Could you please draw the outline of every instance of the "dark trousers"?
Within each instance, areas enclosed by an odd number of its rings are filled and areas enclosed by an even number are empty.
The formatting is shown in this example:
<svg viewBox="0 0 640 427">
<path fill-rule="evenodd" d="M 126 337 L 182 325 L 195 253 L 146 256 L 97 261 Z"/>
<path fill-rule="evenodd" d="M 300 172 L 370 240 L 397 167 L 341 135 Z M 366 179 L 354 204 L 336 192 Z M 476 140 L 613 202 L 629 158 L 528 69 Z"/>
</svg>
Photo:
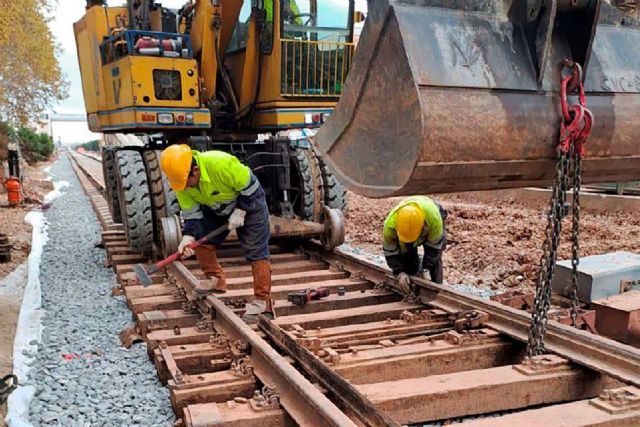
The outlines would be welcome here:
<svg viewBox="0 0 640 427">
<path fill-rule="evenodd" d="M 269 214 L 264 191 L 261 186 L 255 193 L 238 203 L 237 207 L 246 211 L 245 221 L 244 225 L 236 230 L 241 247 L 245 257 L 248 261 L 253 261 L 269 259 L 269 241 L 270 237 L 269 220 Z M 183 230 L 184 234 L 192 235 L 197 239 L 203 236 L 224 224 L 228 221 L 229 215 L 219 215 L 205 206 L 201 206 L 204 214 L 203 219 L 186 221 Z M 217 247 L 221 245 L 230 232 L 226 231 L 207 242 Z"/>
<path fill-rule="evenodd" d="M 17 151 L 9 150 L 8 153 L 9 177 L 18 177 L 20 176 L 19 167 L 19 156 Z"/>
<path fill-rule="evenodd" d="M 387 257 L 387 263 L 392 270 L 394 275 L 399 274 L 403 272 L 409 275 L 416 275 L 422 270 L 428 271 L 433 282 L 441 284 L 443 281 L 443 265 L 442 256 L 443 252 L 446 247 L 446 237 L 443 236 L 442 246 L 439 250 L 423 244 L 424 253 L 421 263 L 417 247 L 413 247 L 403 254 Z"/>
</svg>

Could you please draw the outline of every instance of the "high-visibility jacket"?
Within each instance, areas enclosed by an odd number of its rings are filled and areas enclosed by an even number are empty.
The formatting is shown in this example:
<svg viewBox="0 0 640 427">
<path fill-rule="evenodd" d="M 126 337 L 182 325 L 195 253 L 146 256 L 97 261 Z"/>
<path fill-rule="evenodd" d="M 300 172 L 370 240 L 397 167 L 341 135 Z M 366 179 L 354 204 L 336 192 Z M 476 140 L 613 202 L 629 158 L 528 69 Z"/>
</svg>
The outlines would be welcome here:
<svg viewBox="0 0 640 427">
<path fill-rule="evenodd" d="M 200 170 L 200 179 L 197 187 L 191 188 L 176 192 L 176 196 L 185 220 L 200 219 L 204 216 L 200 206 L 207 206 L 217 214 L 222 215 L 228 215 L 235 209 L 237 196 L 249 196 L 255 193 L 261 185 L 256 179 L 251 179 L 252 174 L 250 169 L 244 165 L 234 156 L 222 151 L 210 151 L 202 153 L 194 150 L 193 155 Z"/>
<path fill-rule="evenodd" d="M 266 22 L 273 22 L 273 2 L 279 0 L 265 0 L 264 5 L 266 13 Z M 299 8 L 295 0 L 283 0 L 288 3 L 290 8 L 294 16 L 296 16 L 300 14 Z M 295 25 L 302 25 L 301 18 L 297 18 L 295 21 Z"/>
<path fill-rule="evenodd" d="M 438 249 L 444 235 L 444 230 L 443 219 L 438 205 L 432 200 L 425 196 L 414 196 L 403 200 L 390 211 L 384 223 L 383 234 L 383 252 L 386 257 L 398 255 L 407 252 L 410 247 L 417 247 L 425 244 Z M 416 241 L 411 243 L 406 243 L 400 242 L 396 230 L 398 211 L 403 207 L 408 205 L 413 205 L 420 209 L 424 215 L 425 219 L 424 225 L 420 235 Z"/>
</svg>

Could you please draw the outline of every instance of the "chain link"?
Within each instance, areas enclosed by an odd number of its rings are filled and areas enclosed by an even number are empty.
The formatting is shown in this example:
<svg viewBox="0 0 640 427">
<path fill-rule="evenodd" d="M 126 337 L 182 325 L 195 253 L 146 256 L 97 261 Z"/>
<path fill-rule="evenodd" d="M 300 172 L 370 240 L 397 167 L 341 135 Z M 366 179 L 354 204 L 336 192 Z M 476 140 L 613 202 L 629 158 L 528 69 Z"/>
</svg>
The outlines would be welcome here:
<svg viewBox="0 0 640 427">
<path fill-rule="evenodd" d="M 555 270 L 555 265 L 562 227 L 562 220 L 564 205 L 566 199 L 567 181 L 566 177 L 568 167 L 567 154 L 558 149 L 558 157 L 551 199 L 548 207 L 547 224 L 543 246 L 543 252 L 540 262 L 540 270 L 537 289 L 532 314 L 527 350 L 527 355 L 531 357 L 544 353 L 543 339 L 546 334 L 546 327 L 548 320 L 548 310 L 550 306 L 551 294 L 551 285 Z"/>
<path fill-rule="evenodd" d="M 579 253 L 580 231 L 580 199 L 581 177 L 582 159 L 579 153 L 574 146 L 572 150 L 573 176 L 574 179 L 573 184 L 572 222 L 572 230 L 571 234 L 572 248 L 572 275 L 571 298 L 572 299 L 571 314 L 572 326 L 577 328 L 577 320 L 580 303 L 578 296 L 578 290 L 579 286 L 578 279 Z"/>
<path fill-rule="evenodd" d="M 551 303 L 552 285 L 562 229 L 562 222 L 569 184 L 570 173 L 573 178 L 571 184 L 573 188 L 571 241 L 572 245 L 572 304 L 571 311 L 572 325 L 576 326 L 579 306 L 578 291 L 579 239 L 581 168 L 581 161 L 584 154 L 584 145 L 589 135 L 593 122 L 592 114 L 586 107 L 586 98 L 582 81 L 582 71 L 579 64 L 569 61 L 563 61 L 563 68 L 571 68 L 572 73 L 562 78 L 560 95 L 562 118 L 560 129 L 560 139 L 557 149 L 556 169 L 552 189 L 552 195 L 548 206 L 547 220 L 540 264 L 540 269 L 528 339 L 527 356 L 531 357 L 545 353 L 544 340 L 547 331 L 548 313 Z M 567 90 L 569 86 L 578 94 L 578 104 L 569 105 L 567 99 Z"/>
</svg>

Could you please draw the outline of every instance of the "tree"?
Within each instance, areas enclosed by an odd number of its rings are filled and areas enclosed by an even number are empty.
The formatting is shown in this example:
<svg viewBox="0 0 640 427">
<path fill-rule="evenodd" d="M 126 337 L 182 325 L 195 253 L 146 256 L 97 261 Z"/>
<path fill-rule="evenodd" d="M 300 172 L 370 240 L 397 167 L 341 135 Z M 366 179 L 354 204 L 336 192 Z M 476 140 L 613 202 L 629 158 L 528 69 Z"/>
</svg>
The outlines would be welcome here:
<svg viewBox="0 0 640 427">
<path fill-rule="evenodd" d="M 95 140 L 79 145 L 83 148 L 88 151 L 99 152 L 100 150 L 100 140 Z"/>
<path fill-rule="evenodd" d="M 59 49 L 47 24 L 54 5 L 54 0 L 0 0 L 0 63 L 0 119 L 14 124 L 23 125 L 34 119 L 55 101 L 64 99 L 68 85 L 63 76 L 56 55 Z"/>
<path fill-rule="evenodd" d="M 17 136 L 20 142 L 21 149 L 24 156 L 28 163 L 32 164 L 41 161 L 48 160 L 54 151 L 54 146 L 53 139 L 45 133 L 38 134 L 29 128 L 23 127 L 17 131 Z"/>
</svg>

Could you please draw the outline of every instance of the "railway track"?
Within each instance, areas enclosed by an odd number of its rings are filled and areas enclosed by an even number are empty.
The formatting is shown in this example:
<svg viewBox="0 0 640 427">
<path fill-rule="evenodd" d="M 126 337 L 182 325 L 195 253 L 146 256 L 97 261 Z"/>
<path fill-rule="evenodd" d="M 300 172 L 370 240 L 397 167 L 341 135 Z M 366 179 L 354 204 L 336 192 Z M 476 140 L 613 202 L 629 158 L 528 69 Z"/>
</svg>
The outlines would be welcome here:
<svg viewBox="0 0 640 427">
<path fill-rule="evenodd" d="M 282 243 L 271 245 L 276 319 L 262 318 L 256 328 L 244 324 L 239 317 L 252 295 L 251 271 L 236 242 L 227 242 L 217 255 L 227 274 L 229 291 L 221 297 L 195 295 L 193 286 L 205 277 L 195 261 L 176 262 L 163 273 L 154 275 L 152 286 L 139 286 L 131 269 L 145 258 L 128 250 L 121 225 L 112 222 L 101 189 L 101 177 L 91 172 L 90 159 L 71 155 L 79 178 L 91 200 L 103 228 L 103 242 L 120 284 L 115 291 L 125 294 L 136 324 L 122 335 L 126 345 L 137 339 L 144 340 L 159 376 L 170 390 L 171 403 L 181 426 L 193 426 L 347 426 L 351 425 L 394 426 L 465 419 L 464 426 L 556 425 L 571 426 L 640 425 L 640 350 L 550 320 L 546 344 L 550 354 L 527 359 L 524 355 L 530 317 L 526 312 L 465 295 L 423 280 L 416 280 L 418 297 L 408 299 L 396 292 L 395 283 L 385 270 L 338 250 L 328 253 L 312 243 L 292 246 Z M 302 306 L 287 301 L 288 293 L 319 287 L 329 289 L 329 296 Z"/>
</svg>

